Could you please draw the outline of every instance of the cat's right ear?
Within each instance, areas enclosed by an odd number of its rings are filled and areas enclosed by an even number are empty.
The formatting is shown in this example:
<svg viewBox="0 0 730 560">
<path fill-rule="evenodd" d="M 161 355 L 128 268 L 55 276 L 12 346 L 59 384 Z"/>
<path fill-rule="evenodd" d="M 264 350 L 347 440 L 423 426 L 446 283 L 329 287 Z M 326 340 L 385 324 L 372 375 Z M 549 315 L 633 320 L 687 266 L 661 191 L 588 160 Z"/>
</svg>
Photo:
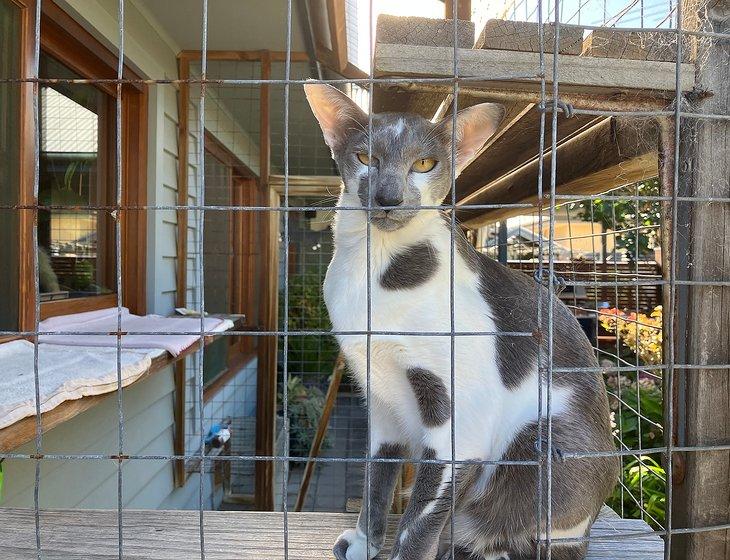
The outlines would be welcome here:
<svg viewBox="0 0 730 560">
<path fill-rule="evenodd" d="M 325 141 L 332 151 L 336 152 L 342 146 L 353 129 L 366 130 L 368 123 L 367 115 L 355 102 L 339 90 L 327 84 L 307 83 L 304 87 L 305 94 L 312 110 L 323 132 Z"/>
</svg>

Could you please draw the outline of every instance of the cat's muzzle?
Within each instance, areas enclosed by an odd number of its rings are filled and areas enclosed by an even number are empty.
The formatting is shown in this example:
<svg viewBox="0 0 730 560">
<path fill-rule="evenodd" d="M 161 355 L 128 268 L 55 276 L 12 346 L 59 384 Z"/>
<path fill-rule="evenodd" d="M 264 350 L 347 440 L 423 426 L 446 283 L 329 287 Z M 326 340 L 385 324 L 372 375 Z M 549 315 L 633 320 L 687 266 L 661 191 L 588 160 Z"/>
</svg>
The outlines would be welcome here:
<svg viewBox="0 0 730 560">
<path fill-rule="evenodd" d="M 396 209 L 387 210 L 371 210 L 371 224 L 382 231 L 390 232 L 398 230 L 408 223 L 415 215 L 418 211 L 411 209 Z"/>
</svg>

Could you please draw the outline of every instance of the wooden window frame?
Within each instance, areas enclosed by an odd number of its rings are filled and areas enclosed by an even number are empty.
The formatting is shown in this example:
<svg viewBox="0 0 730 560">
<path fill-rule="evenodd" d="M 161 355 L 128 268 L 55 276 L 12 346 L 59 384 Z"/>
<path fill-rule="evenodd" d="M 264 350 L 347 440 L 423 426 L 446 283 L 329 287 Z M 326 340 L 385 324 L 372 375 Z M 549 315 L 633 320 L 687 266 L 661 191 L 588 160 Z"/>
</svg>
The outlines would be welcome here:
<svg viewBox="0 0 730 560">
<path fill-rule="evenodd" d="M 145 83 L 123 83 L 121 90 L 122 110 L 121 119 L 122 141 L 122 198 L 119 216 L 121 228 L 122 304 L 134 313 L 145 314 L 146 308 L 146 203 L 148 92 Z M 19 326 L 21 331 L 34 331 L 36 321 L 33 232 L 37 211 L 34 207 L 37 203 L 33 196 L 35 159 L 34 90 L 31 81 L 21 84 L 21 125 L 19 129 L 21 161 L 19 204 L 25 209 L 20 209 L 19 239 L 21 252 L 19 267 Z M 51 0 L 42 0 L 40 49 L 85 78 L 111 80 L 116 79 L 118 57 Z M 117 293 L 41 303 L 39 320 L 59 315 L 117 307 Z M 34 64 L 34 25 L 36 4 L 35 0 L 7 0 L 21 9 L 21 71 L 23 76 L 32 76 Z M 116 99 L 117 87 L 114 82 L 93 84 Z M 125 64 L 124 79 L 142 80 Z"/>
<path fill-rule="evenodd" d="M 230 258 L 229 294 L 232 314 L 245 316 L 245 322 L 241 325 L 241 330 L 255 330 L 260 328 L 259 321 L 252 322 L 253 311 L 258 311 L 258 303 L 255 298 L 254 288 L 257 281 L 256 275 L 261 267 L 261 251 L 254 247 L 252 241 L 257 234 L 263 234 L 262 221 L 257 219 L 251 212 L 233 211 L 230 230 L 231 244 L 234 250 Z M 263 197 L 263 191 L 261 183 L 253 172 L 209 131 L 204 130 L 204 151 L 228 168 L 228 187 L 230 191 L 230 204 L 234 207 L 256 206 Z M 258 344 L 254 337 L 230 337 L 226 368 L 206 383 L 203 389 L 203 401 L 208 402 L 247 364 L 257 356 Z"/>
</svg>

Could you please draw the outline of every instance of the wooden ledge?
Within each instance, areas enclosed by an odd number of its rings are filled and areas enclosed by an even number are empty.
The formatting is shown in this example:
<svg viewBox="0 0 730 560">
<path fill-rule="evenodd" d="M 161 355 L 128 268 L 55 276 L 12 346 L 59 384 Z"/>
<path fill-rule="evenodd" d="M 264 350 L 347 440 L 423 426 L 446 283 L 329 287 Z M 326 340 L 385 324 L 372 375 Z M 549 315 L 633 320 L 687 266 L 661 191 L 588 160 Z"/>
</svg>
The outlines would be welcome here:
<svg viewBox="0 0 730 560">
<path fill-rule="evenodd" d="M 43 556 L 45 560 L 66 560 L 70 558 L 89 560 L 109 560 L 118 557 L 118 519 L 116 510 L 51 510 L 40 513 L 40 531 Z M 208 560 L 227 560 L 231 558 L 254 560 L 284 559 L 283 514 L 270 512 L 205 511 L 203 519 L 205 539 L 205 555 Z M 124 558 L 128 560 L 177 560 L 185 558 L 198 558 L 200 554 L 198 511 L 125 510 L 122 517 Z M 656 535 L 634 536 L 651 530 L 642 520 L 622 520 L 609 508 L 605 507 L 590 535 L 597 539 L 590 542 L 587 560 L 660 560 L 663 556 L 663 541 Z M 356 514 L 320 513 L 289 513 L 288 518 L 288 559 L 293 560 L 332 558 L 331 547 L 341 532 L 356 525 Z M 24 560 L 36 556 L 34 511 L 30 509 L 0 509 L 0 546 L 4 560 Z M 399 516 L 390 516 L 386 548 L 377 558 L 386 558 Z M 635 535 L 627 539 L 619 535 Z"/>
<path fill-rule="evenodd" d="M 41 420 L 42 434 L 95 406 L 110 396 L 116 394 L 116 389 L 106 393 L 65 401 L 53 409 L 41 414 Z M 0 453 L 9 452 L 30 441 L 36 437 L 36 415 L 24 418 L 11 425 L 0 430 Z M 195 342 L 177 356 L 173 356 L 168 352 L 153 359 L 149 368 L 130 384 L 124 387 L 125 389 L 139 382 L 194 353 L 199 350 L 199 343 Z M 205 337 L 204 342 L 206 346 L 221 336 L 213 334 Z M 241 325 L 234 321 L 234 329 L 238 329 Z"/>
<path fill-rule="evenodd" d="M 558 76 L 561 92 L 596 94 L 610 97 L 621 93 L 642 91 L 674 98 L 676 63 L 671 62 L 585 57 L 559 55 Z M 479 79 L 479 82 L 469 83 L 469 87 L 482 87 L 490 89 L 508 91 L 538 91 L 540 86 L 540 53 L 481 49 L 459 49 L 459 76 Z M 389 77 L 403 77 L 406 83 L 409 77 L 428 78 L 452 78 L 454 71 L 454 49 L 449 47 L 436 47 L 381 43 L 376 45 L 374 61 L 374 74 L 376 78 Z M 695 80 L 695 68 L 693 64 L 681 63 L 680 68 L 680 88 L 683 93 L 693 89 Z M 553 54 L 544 54 L 546 79 L 549 84 L 552 80 Z M 453 86 L 444 83 L 444 90 L 447 94 Z"/>
</svg>

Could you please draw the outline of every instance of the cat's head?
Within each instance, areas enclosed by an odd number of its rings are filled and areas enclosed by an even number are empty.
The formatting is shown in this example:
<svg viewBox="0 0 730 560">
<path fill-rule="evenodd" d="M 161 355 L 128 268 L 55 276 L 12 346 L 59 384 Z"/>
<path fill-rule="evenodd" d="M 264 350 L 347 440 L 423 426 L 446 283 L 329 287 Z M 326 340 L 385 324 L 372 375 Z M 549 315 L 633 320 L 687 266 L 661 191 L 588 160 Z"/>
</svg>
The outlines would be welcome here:
<svg viewBox="0 0 730 560">
<path fill-rule="evenodd" d="M 346 95 L 333 87 L 323 84 L 305 84 L 305 93 L 339 169 L 346 191 L 364 206 L 385 207 L 372 211 L 372 223 L 381 230 L 394 231 L 408 223 L 420 210 L 406 207 L 431 206 L 441 204 L 450 192 L 453 163 L 456 176 L 467 166 L 498 127 L 504 116 L 502 105 L 488 103 L 479 104 L 457 112 L 455 138 L 455 165 L 452 161 L 452 133 L 453 119 L 450 115 L 437 124 L 412 113 L 384 113 L 372 115 L 372 134 L 368 137 L 368 115 Z"/>
</svg>

